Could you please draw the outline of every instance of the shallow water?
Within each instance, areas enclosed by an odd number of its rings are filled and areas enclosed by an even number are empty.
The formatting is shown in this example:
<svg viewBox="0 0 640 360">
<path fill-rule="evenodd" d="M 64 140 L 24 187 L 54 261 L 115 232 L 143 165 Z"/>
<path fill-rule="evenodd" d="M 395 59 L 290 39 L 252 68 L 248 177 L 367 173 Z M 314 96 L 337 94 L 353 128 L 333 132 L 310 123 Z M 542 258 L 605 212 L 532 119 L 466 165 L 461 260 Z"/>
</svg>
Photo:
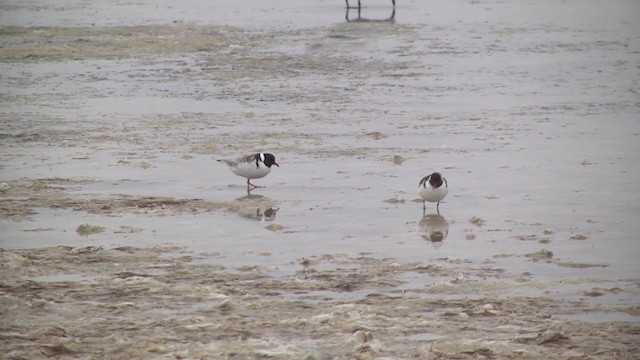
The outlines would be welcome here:
<svg viewBox="0 0 640 360">
<path fill-rule="evenodd" d="M 599 2 L 398 2 L 394 22 L 361 20 L 387 20 L 391 10 L 387 1 L 366 1 L 359 21 L 337 1 L 301 2 L 204 2 L 194 0 L 180 3 L 134 2 L 105 7 L 97 3 L 42 2 L 0 6 L 0 96 L 2 211 L 0 248 L 13 251 L 58 246 L 145 247 L 171 243 L 203 264 L 212 263 L 238 270 L 254 267 L 279 279 L 299 272 L 301 258 L 316 259 L 326 254 L 389 259 L 399 264 L 453 262 L 468 264 L 459 269 L 474 280 L 526 278 L 539 286 L 511 287 L 503 291 L 514 296 L 537 296 L 616 307 L 637 307 L 640 197 L 636 189 L 640 175 L 639 29 L 635 17 L 639 6 L 633 1 L 614 1 L 604 9 Z M 245 197 L 244 183 L 214 159 L 235 157 L 253 151 L 273 151 L 281 167 L 253 183 L 266 186 Z M 437 169 L 447 178 L 451 191 L 440 207 L 441 222 L 433 224 L 425 219 L 415 190 L 421 177 Z M 404 285 L 383 292 L 418 291 L 456 274 L 426 279 L 409 271 L 398 277 Z M 594 313 L 594 321 L 637 321 L 637 315 L 610 311 Z M 83 223 L 103 227 L 103 231 L 81 236 L 75 229 Z M 339 299 L 358 299 L 371 289 L 335 295 Z M 432 230 L 444 234 L 442 241 L 433 241 Z M 427 215 L 435 215 L 435 204 L 428 204 Z"/>
</svg>

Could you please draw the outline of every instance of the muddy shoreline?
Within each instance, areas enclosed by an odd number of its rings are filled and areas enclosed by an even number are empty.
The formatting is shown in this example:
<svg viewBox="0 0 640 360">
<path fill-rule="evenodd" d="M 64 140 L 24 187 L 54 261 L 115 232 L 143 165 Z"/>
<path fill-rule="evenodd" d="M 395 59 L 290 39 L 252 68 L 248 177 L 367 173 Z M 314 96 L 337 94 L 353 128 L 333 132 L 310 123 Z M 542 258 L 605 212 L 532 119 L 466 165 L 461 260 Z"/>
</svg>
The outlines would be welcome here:
<svg viewBox="0 0 640 360">
<path fill-rule="evenodd" d="M 99 358 L 164 357 L 191 358 L 369 358 L 383 357 L 406 358 L 543 358 L 610 357 L 630 359 L 637 355 L 639 326 L 623 322 L 598 323 L 568 320 L 573 315 L 606 312 L 607 308 L 578 301 L 559 301 L 544 297 L 502 296 L 495 280 L 486 277 L 486 271 L 469 271 L 454 263 L 444 261 L 434 264 L 402 264 L 390 259 L 325 254 L 315 259 L 300 259 L 300 270 L 287 276 L 273 277 L 267 270 L 251 266 L 238 270 L 227 269 L 209 257 L 206 264 L 192 262 L 204 256 L 171 246 L 157 246 L 149 248 L 54 247 L 1 253 L 3 273 L 3 350 L 10 359 L 45 357 Z M 409 273 L 432 279 L 429 286 L 415 288 L 398 278 Z M 512 278 L 505 274 L 496 276 L 504 288 L 530 281 L 526 276 Z M 639 315 L 637 306 L 626 310 L 633 315 Z"/>
<path fill-rule="evenodd" d="M 227 268 L 224 254 L 199 253 L 180 245 L 160 244 L 146 247 L 63 246 L 1 251 L 3 317 L 1 332 L 7 359 L 50 357 L 95 358 L 167 357 L 186 358 L 254 358 L 258 357 L 323 359 L 328 358 L 550 358 L 601 357 L 634 358 L 638 351 L 637 340 L 640 329 L 636 322 L 579 320 L 596 318 L 602 314 L 626 314 L 630 320 L 640 315 L 639 305 L 620 306 L 605 304 L 596 299 L 612 294 L 620 298 L 638 297 L 638 283 L 604 281 L 599 279 L 573 279 L 584 291 L 581 299 L 569 300 L 553 295 L 556 285 L 536 280 L 532 273 L 513 273 L 487 260 L 481 266 L 469 260 L 442 258 L 411 264 L 398 259 L 326 253 L 298 260 L 279 269 L 252 263 Z M 163 218 L 194 211 L 235 211 L 255 204 L 251 198 L 239 202 L 213 203 L 200 200 L 153 198 L 74 199 L 65 188 L 88 182 L 84 180 L 56 179 L 10 181 L 3 195 L 16 200 L 3 200 L 3 218 L 7 221 L 29 222 L 39 209 L 65 208 L 112 217 L 130 213 Z M 590 267 L 598 264 L 564 264 L 546 250 L 524 255 L 530 261 L 555 261 L 561 266 Z M 102 227 L 83 224 L 76 229 L 77 235 L 86 237 L 105 231 Z M 548 296 L 522 296 L 535 288 Z M 120 231 L 135 234 L 144 229 L 121 227 Z M 28 231 L 46 232 L 51 229 L 32 229 Z"/>
<path fill-rule="evenodd" d="M 126 2 L 106 8 L 98 2 L 0 5 L 0 350 L 7 359 L 64 358 L 182 358 L 371 359 L 638 358 L 640 337 L 639 208 L 640 148 L 638 57 L 640 46 L 635 3 L 615 0 L 606 6 L 582 2 L 415 2 L 399 4 L 390 22 L 388 1 L 366 3 L 361 21 L 346 22 L 344 3 L 275 1 L 250 7 L 245 3 L 191 0 L 170 6 Z M 256 151 L 274 152 L 281 167 L 256 183 L 264 187 L 246 195 L 244 182 L 214 160 Z M 415 191 L 419 179 L 435 169 L 443 173 L 452 187 L 438 214 L 432 205 L 424 211 Z"/>
</svg>

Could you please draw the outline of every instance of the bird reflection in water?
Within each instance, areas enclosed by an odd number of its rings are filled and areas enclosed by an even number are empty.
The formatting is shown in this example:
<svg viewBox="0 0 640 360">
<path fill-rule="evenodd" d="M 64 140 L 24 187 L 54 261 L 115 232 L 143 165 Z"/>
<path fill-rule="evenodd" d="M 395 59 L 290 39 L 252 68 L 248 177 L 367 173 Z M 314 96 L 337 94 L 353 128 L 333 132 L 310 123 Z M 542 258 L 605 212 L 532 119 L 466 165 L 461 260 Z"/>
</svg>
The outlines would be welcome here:
<svg viewBox="0 0 640 360">
<path fill-rule="evenodd" d="M 249 219 L 253 219 L 261 221 L 270 221 L 274 219 L 279 208 L 275 208 L 275 202 L 266 197 L 261 195 L 251 195 L 251 194 L 236 199 L 235 201 L 238 205 L 236 212 L 241 216 Z"/>
<path fill-rule="evenodd" d="M 447 237 L 449 229 L 449 224 L 447 220 L 442 216 L 438 214 L 428 214 L 423 216 L 419 223 L 419 228 L 422 238 L 426 240 L 431 242 L 435 246 L 441 246 L 443 241 Z"/>
<path fill-rule="evenodd" d="M 392 0 L 393 7 L 391 15 L 389 17 L 381 19 L 369 19 L 361 17 L 361 9 L 362 11 L 361 5 L 359 0 L 357 7 L 351 7 L 348 0 L 346 0 L 347 5 L 346 10 L 346 15 L 345 17 L 347 22 L 384 22 L 395 23 L 395 15 L 396 11 L 395 6 L 395 0 Z M 357 18 L 350 17 L 350 9 L 357 9 Z"/>
</svg>

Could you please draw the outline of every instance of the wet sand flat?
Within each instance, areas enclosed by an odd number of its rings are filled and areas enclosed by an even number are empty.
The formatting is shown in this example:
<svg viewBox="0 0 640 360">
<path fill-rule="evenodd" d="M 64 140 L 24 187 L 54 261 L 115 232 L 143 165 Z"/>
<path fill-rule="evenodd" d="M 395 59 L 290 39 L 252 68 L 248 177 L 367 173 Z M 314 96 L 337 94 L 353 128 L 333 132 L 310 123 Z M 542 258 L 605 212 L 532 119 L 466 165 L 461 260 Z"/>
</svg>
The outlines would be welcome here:
<svg viewBox="0 0 640 360">
<path fill-rule="evenodd" d="M 344 2 L 206 2 L 194 0 L 168 6 L 138 1 L 105 7 L 98 2 L 0 4 L 0 294 L 0 347 L 6 358 L 281 358 L 285 359 L 374 358 L 636 358 L 638 354 L 640 294 L 638 226 L 640 163 L 640 95 L 638 6 L 634 1 L 594 2 L 459 2 L 399 3 L 393 13 L 388 1 L 368 1 L 360 12 L 344 9 Z M 274 152 L 280 166 L 254 184 L 265 186 L 246 195 L 244 181 L 215 160 L 259 151 Z M 433 171 L 443 172 L 451 189 L 438 214 L 433 203 L 423 212 L 416 190 L 419 179 Z"/>
<path fill-rule="evenodd" d="M 301 260 L 298 270 L 286 276 L 270 276 L 268 269 L 252 266 L 232 270 L 220 265 L 225 261 L 214 256 L 195 255 L 176 246 L 154 246 L 143 249 L 129 246 L 114 248 L 60 246 L 1 253 L 5 275 L 2 286 L 4 311 L 2 339 L 9 358 L 67 357 L 76 358 L 361 358 L 563 358 L 600 357 L 633 358 L 637 347 L 638 326 L 632 322 L 586 322 L 581 319 L 610 309 L 580 301 L 558 301 L 548 297 L 504 296 L 503 291 L 546 285 L 534 281 L 528 276 L 512 277 L 487 268 L 474 268 L 464 263 L 443 260 L 427 263 L 399 263 L 392 259 L 378 259 L 363 255 L 356 257 L 332 254 Z M 421 288 L 401 278 L 450 278 Z M 636 307 L 622 310 L 630 316 L 639 315 Z M 69 275 L 50 276 L 52 269 Z M 603 292 L 619 292 L 604 285 Z"/>
</svg>

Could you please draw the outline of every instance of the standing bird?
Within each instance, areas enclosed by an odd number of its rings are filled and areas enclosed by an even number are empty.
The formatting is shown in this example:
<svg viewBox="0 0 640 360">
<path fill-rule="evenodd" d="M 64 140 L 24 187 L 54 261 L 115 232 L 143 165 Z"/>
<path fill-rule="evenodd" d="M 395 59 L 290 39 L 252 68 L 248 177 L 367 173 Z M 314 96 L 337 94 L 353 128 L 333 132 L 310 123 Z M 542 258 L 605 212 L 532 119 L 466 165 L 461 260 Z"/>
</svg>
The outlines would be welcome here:
<svg viewBox="0 0 640 360">
<path fill-rule="evenodd" d="M 426 201 L 433 202 L 437 202 L 437 210 L 439 215 L 439 202 L 445 198 L 448 192 L 447 180 L 443 177 L 437 172 L 435 172 L 421 179 L 419 183 L 418 193 L 423 200 L 423 211 L 426 210 Z"/>
<path fill-rule="evenodd" d="M 277 163 L 274 155 L 269 153 L 259 153 L 255 154 L 247 155 L 234 160 L 217 160 L 217 161 L 226 163 L 229 168 L 234 174 L 247 178 L 247 190 L 248 194 L 252 190 L 259 187 L 251 183 L 250 180 L 264 177 L 270 173 L 272 165 L 280 166 Z"/>
</svg>

